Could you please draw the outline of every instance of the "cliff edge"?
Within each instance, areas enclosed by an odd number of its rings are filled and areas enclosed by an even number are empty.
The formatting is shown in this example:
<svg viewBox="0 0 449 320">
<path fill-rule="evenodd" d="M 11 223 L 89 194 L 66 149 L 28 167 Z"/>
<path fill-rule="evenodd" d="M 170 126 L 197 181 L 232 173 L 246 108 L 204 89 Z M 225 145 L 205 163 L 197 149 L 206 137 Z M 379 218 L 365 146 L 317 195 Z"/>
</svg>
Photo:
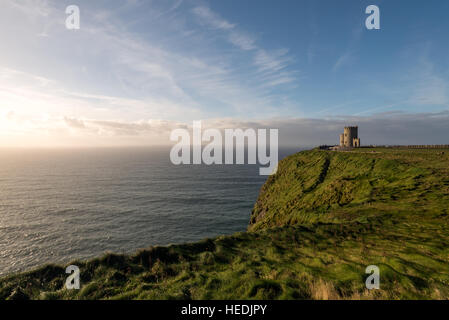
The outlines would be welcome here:
<svg viewBox="0 0 449 320">
<path fill-rule="evenodd" d="M 339 152 L 315 150 L 301 152 L 287 157 L 280 162 L 277 173 L 269 178 L 262 188 L 251 215 L 249 229 L 251 231 L 288 225 L 301 225 L 319 222 L 326 223 L 346 223 L 352 221 L 364 221 L 369 217 L 379 217 L 384 215 L 407 218 L 416 215 L 429 219 L 433 217 L 447 216 L 449 200 L 449 156 L 441 150 L 423 149 L 418 150 L 406 149 L 377 149 L 355 149 L 349 152 Z"/>
</svg>

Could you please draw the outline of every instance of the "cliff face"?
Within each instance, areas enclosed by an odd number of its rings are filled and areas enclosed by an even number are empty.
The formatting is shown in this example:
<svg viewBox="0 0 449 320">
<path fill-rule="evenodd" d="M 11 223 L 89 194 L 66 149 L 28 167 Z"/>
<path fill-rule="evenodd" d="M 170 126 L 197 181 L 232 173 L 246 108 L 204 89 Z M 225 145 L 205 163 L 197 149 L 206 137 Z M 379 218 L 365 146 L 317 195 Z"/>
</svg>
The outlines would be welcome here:
<svg viewBox="0 0 449 320">
<path fill-rule="evenodd" d="M 435 216 L 447 214 L 449 199 L 449 156 L 437 150 L 358 149 L 351 152 L 336 152 L 313 150 L 298 153 L 288 157 L 280 162 L 276 175 L 270 176 L 262 189 L 252 212 L 248 230 L 252 231 L 281 226 L 304 224 L 319 222 L 345 222 L 365 219 L 370 216 L 379 216 L 386 213 L 399 215 L 416 214 Z"/>
</svg>

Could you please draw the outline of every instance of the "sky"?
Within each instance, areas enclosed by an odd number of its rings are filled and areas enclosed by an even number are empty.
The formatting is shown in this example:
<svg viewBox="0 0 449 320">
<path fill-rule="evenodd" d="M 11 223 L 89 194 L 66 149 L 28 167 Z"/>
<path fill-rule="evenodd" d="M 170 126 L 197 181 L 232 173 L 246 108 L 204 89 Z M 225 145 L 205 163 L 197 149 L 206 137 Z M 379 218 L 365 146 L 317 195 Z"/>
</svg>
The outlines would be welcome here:
<svg viewBox="0 0 449 320">
<path fill-rule="evenodd" d="M 176 128 L 189 128 L 194 120 L 202 120 L 206 128 L 278 128 L 281 145 L 296 146 L 323 144 L 338 144 L 338 135 L 345 125 L 358 125 L 362 144 L 449 144 L 449 2 L 445 0 L 424 1 L 304 0 L 119 0 L 115 1 L 59 0 L 2 0 L 0 14 L 0 147 L 40 147 L 169 145 L 170 131 Z M 372 3 L 380 8 L 380 30 L 367 30 L 365 8 Z M 80 10 L 80 30 L 66 29 L 66 8 L 76 4 Z"/>
</svg>

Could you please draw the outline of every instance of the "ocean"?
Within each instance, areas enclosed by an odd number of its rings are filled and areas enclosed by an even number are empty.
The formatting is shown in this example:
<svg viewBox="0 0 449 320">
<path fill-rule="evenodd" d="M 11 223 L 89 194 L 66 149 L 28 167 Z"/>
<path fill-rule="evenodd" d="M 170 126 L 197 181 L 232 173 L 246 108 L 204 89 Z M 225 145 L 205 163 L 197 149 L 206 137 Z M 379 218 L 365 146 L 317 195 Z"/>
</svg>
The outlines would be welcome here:
<svg viewBox="0 0 449 320">
<path fill-rule="evenodd" d="M 268 177 L 259 175 L 259 165 L 174 165 L 169 161 L 169 148 L 94 148 L 86 149 L 0 150 L 0 275 L 32 269 L 47 263 L 67 263 L 76 259 L 86 259 L 98 256 L 106 252 L 131 253 L 150 246 L 197 241 L 204 238 L 230 234 L 246 230 L 252 208 L 257 198 L 260 188 Z M 280 150 L 280 158 L 299 150 L 286 150 Z"/>
</svg>

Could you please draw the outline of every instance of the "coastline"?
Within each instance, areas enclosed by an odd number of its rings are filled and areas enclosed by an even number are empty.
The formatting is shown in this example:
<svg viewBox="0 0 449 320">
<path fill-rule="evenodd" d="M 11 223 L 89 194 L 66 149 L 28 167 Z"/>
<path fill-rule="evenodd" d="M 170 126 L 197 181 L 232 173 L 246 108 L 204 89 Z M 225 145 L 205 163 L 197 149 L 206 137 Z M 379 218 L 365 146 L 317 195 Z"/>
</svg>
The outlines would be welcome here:
<svg viewBox="0 0 449 320">
<path fill-rule="evenodd" d="M 74 261 L 81 271 L 81 290 L 64 290 L 65 268 L 60 266 L 50 266 L 0 279 L 0 299 L 13 299 L 20 296 L 35 299 L 287 299 L 446 299 L 449 295 L 449 264 L 446 244 L 449 239 L 447 228 L 448 216 L 441 204 L 447 203 L 446 184 L 449 174 L 447 167 L 448 155 L 440 155 L 438 150 L 381 150 L 377 153 L 343 153 L 314 150 L 301 152 L 290 156 L 281 161 L 278 173 L 266 182 L 253 211 L 251 231 L 222 236 L 193 243 L 150 248 L 131 255 L 108 254 L 88 261 Z M 365 267 L 372 264 L 378 265 L 382 275 L 382 290 L 367 291 L 364 284 Z M 354 164 L 342 171 L 335 168 L 343 160 Z M 354 198 L 331 196 L 343 193 L 342 189 Z M 368 188 L 370 179 L 378 184 L 365 191 L 361 186 Z M 432 197 L 415 197 L 419 194 L 428 194 L 432 187 Z M 395 190 L 407 190 L 398 195 Z M 365 198 L 368 194 L 372 197 L 368 202 Z M 302 202 L 291 203 L 294 198 Z M 323 212 L 316 216 L 310 212 Z"/>
</svg>

